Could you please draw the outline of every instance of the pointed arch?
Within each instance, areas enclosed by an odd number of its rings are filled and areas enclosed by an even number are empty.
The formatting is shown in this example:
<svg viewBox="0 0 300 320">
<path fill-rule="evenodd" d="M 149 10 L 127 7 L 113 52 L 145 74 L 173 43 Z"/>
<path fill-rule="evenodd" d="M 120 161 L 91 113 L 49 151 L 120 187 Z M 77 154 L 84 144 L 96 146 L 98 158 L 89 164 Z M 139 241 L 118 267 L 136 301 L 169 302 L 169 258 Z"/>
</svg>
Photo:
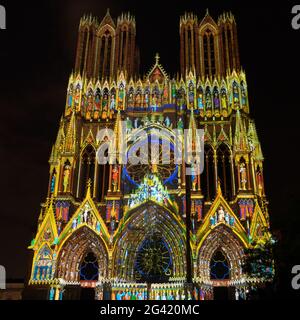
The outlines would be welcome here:
<svg viewBox="0 0 300 320">
<path fill-rule="evenodd" d="M 69 220 L 63 232 L 59 236 L 57 243 L 59 244 L 59 251 L 67 239 L 72 233 L 73 231 L 85 226 L 89 228 L 94 232 L 97 232 L 102 238 L 106 245 L 110 236 L 106 225 L 95 204 L 91 197 L 90 191 L 90 187 L 88 186 L 86 198 L 84 200 Z M 85 210 L 87 213 L 86 219 L 84 216 Z"/>
<path fill-rule="evenodd" d="M 98 41 L 99 43 L 98 45 L 100 49 L 99 50 L 99 55 L 98 60 L 99 58 L 100 62 L 104 61 L 105 54 L 106 38 L 104 34 L 102 34 L 99 39 Z M 103 73 L 103 63 L 100 63 L 100 67 L 99 72 L 100 80 Z"/>
<path fill-rule="evenodd" d="M 235 78 L 232 82 L 232 107 L 237 107 L 235 106 L 239 105 L 240 101 L 240 87 L 237 80 Z"/>
<path fill-rule="evenodd" d="M 137 90 L 136 88 L 135 98 L 134 107 L 139 108 L 141 107 L 142 102 L 142 98 L 143 92 L 142 94 L 142 89 L 141 85 L 138 85 Z"/>
<path fill-rule="evenodd" d="M 108 263 L 109 265 L 108 253 L 105 244 L 101 238 L 91 229 L 86 226 L 82 226 L 65 239 L 58 254 L 58 268 L 56 271 L 56 277 L 63 279 L 66 281 L 71 281 L 71 282 L 80 280 L 80 266 L 84 258 L 89 252 L 93 252 L 93 253 L 97 258 L 97 263 L 99 267 L 99 277 L 108 277 Z"/>
<path fill-rule="evenodd" d="M 216 193 L 215 172 L 214 155 L 214 151 L 213 147 L 209 144 L 205 144 L 204 149 L 204 162 L 205 160 L 204 166 L 204 170 L 201 176 L 201 189 L 203 193 L 204 197 L 206 201 L 212 201 L 214 198 Z"/>
<path fill-rule="evenodd" d="M 99 119 L 101 107 L 101 95 L 102 95 L 100 87 L 97 84 L 94 94 L 94 104 L 93 113 L 93 117 L 95 120 Z"/>
<path fill-rule="evenodd" d="M 244 227 L 241 223 L 238 217 L 229 204 L 222 195 L 222 191 L 220 185 L 218 185 L 218 190 L 216 198 L 212 204 L 206 215 L 204 223 L 200 227 L 197 232 L 197 238 L 199 241 L 196 251 L 198 253 L 200 247 L 212 230 L 216 228 L 219 225 L 224 225 L 230 228 L 235 235 L 240 240 L 244 247 L 249 247 L 249 240 L 246 231 Z"/>
<path fill-rule="evenodd" d="M 120 36 L 119 51 L 118 55 L 119 57 L 119 67 L 121 70 L 125 70 L 127 66 L 127 55 L 126 55 L 128 50 L 129 36 L 128 26 L 126 24 L 122 24 L 124 25 L 121 28 L 119 38 Z"/>
<path fill-rule="evenodd" d="M 182 48 L 183 51 L 182 56 L 182 64 L 184 68 L 185 69 L 182 69 L 183 73 L 194 69 L 195 67 L 196 58 L 195 54 L 196 48 L 195 43 L 196 43 L 194 26 L 193 21 L 189 21 L 182 30 L 181 34 L 183 47 Z"/>
<path fill-rule="evenodd" d="M 198 109 L 203 110 L 204 106 L 204 93 L 203 88 L 201 84 L 198 84 L 197 91 L 197 105 Z"/>
<path fill-rule="evenodd" d="M 227 17 L 224 17 L 219 25 L 220 35 L 220 43 L 222 50 L 222 59 L 223 69 L 224 73 L 231 72 L 235 70 L 239 71 L 240 67 L 238 48 L 237 33 L 235 20 Z"/>
<path fill-rule="evenodd" d="M 134 105 L 134 90 L 133 86 L 131 86 L 128 91 L 127 100 L 127 106 L 129 107 L 133 107 Z"/>
<path fill-rule="evenodd" d="M 81 154 L 80 163 L 80 175 L 79 184 L 80 188 L 79 195 L 80 198 L 84 198 L 86 191 L 87 183 L 90 178 L 92 182 L 92 185 L 94 185 L 95 179 L 95 173 L 96 155 L 96 151 L 94 147 L 90 144 L 89 144 L 82 150 Z"/>
<path fill-rule="evenodd" d="M 228 99 L 226 85 L 223 84 L 221 88 L 220 95 L 221 103 L 221 107 L 223 116 L 227 116 L 228 112 Z"/>
<path fill-rule="evenodd" d="M 218 27 L 210 17 L 207 17 L 201 22 L 199 30 L 199 36 L 200 48 L 201 56 L 203 57 L 201 63 L 202 75 L 212 78 L 219 72 L 219 50 Z"/>
<path fill-rule="evenodd" d="M 216 116 L 219 116 L 220 114 L 220 100 L 219 91 L 217 86 L 214 86 L 213 91 L 213 105 L 214 111 Z"/>
<path fill-rule="evenodd" d="M 32 267 L 31 280 L 36 281 L 40 281 L 51 280 L 53 277 L 53 253 L 48 244 L 44 243 L 37 252 L 35 256 L 33 265 Z"/>
<path fill-rule="evenodd" d="M 248 111 L 247 106 L 248 108 L 248 101 L 247 90 L 247 86 L 244 80 L 241 80 L 240 84 L 241 94 L 241 100 L 242 108 L 244 108 L 246 112 Z"/>
<path fill-rule="evenodd" d="M 54 194 L 55 192 L 56 183 L 57 177 L 57 172 L 55 167 L 54 167 L 51 172 L 49 184 L 49 190 L 48 194 Z"/>
<path fill-rule="evenodd" d="M 232 199 L 233 194 L 232 177 L 233 173 L 231 170 L 232 166 L 231 165 L 231 152 L 229 148 L 225 143 L 222 143 L 218 146 L 217 151 L 217 168 L 218 178 L 220 182 L 222 191 L 223 194 L 225 199 L 230 200 Z"/>
<path fill-rule="evenodd" d="M 188 101 L 189 107 L 194 109 L 195 105 L 194 106 L 195 96 L 195 85 L 193 80 L 190 80 L 188 83 Z"/>
<path fill-rule="evenodd" d="M 113 259 L 113 276 L 128 280 L 134 280 L 136 276 L 135 263 L 137 257 L 137 253 L 144 240 L 148 239 L 155 235 L 159 235 L 165 243 L 172 260 L 172 270 L 169 270 L 169 276 L 178 277 L 184 276 L 186 271 L 186 263 L 185 258 L 186 254 L 185 243 L 185 233 L 183 224 L 179 220 L 170 210 L 151 201 L 150 201 L 132 210 L 130 216 L 119 232 L 116 236 L 117 237 L 114 248 Z"/>
<path fill-rule="evenodd" d="M 202 243 L 199 249 L 197 257 L 197 276 L 204 282 L 211 281 L 211 262 L 215 254 L 220 250 L 224 256 L 227 260 L 230 271 L 230 280 L 236 280 L 242 278 L 242 264 L 244 256 L 244 246 L 240 241 L 235 235 L 230 228 L 223 224 L 210 231 Z"/>
<path fill-rule="evenodd" d="M 107 79 L 113 72 L 114 59 L 115 39 L 115 31 L 113 27 L 108 24 L 104 24 L 106 25 L 100 27 L 98 31 L 98 44 L 97 63 L 99 64 L 98 71 L 99 79 Z"/>
<path fill-rule="evenodd" d="M 269 239 L 270 239 L 269 224 L 260 207 L 257 203 L 254 209 L 254 211 L 250 228 L 250 233 L 252 241 L 259 242 L 259 241 L 264 242 Z"/>
<path fill-rule="evenodd" d="M 212 102 L 211 91 L 210 86 L 206 86 L 205 93 L 205 112 L 206 110 L 207 114 L 210 114 L 211 116 Z"/>
<path fill-rule="evenodd" d="M 53 207 L 51 201 L 50 204 L 48 208 L 46 209 L 46 213 L 42 223 L 39 227 L 35 238 L 32 244 L 29 248 L 36 250 L 38 250 L 42 245 L 43 244 L 52 244 L 58 236 L 58 233 L 57 226 L 53 210 Z"/>
<path fill-rule="evenodd" d="M 88 43 L 89 32 L 89 28 L 87 26 L 83 28 L 80 33 L 80 38 L 78 44 L 79 51 L 78 54 L 78 72 L 82 74 L 85 68 L 87 59 Z"/>
</svg>

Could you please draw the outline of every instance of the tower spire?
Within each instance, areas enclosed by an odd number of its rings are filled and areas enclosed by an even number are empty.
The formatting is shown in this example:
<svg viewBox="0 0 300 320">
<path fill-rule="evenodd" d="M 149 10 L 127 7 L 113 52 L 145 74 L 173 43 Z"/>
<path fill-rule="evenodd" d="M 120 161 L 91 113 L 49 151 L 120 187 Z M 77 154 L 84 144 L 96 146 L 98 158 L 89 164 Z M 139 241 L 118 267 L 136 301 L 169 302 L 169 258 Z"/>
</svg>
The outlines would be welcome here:
<svg viewBox="0 0 300 320">
<path fill-rule="evenodd" d="M 159 64 L 160 56 L 158 52 L 155 54 L 155 63 L 158 65 Z"/>
<path fill-rule="evenodd" d="M 87 186 L 86 197 L 91 197 L 91 191 L 92 181 L 90 177 L 87 181 Z"/>
</svg>

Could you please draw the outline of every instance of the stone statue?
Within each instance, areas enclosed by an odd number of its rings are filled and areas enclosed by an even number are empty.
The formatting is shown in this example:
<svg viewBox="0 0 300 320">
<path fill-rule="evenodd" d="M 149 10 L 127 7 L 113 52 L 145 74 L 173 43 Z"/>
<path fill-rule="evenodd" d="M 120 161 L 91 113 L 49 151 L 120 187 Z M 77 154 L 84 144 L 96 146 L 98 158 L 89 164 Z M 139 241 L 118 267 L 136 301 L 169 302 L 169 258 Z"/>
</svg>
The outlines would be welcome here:
<svg viewBox="0 0 300 320">
<path fill-rule="evenodd" d="M 49 296 L 49 300 L 54 300 L 54 297 L 55 291 L 53 287 L 51 287 Z"/>
<path fill-rule="evenodd" d="M 226 94 L 224 93 L 222 93 L 221 98 L 221 103 L 222 109 L 226 109 L 227 107 L 227 103 Z"/>
<path fill-rule="evenodd" d="M 138 118 L 135 118 L 134 123 L 134 128 L 137 129 L 138 127 Z"/>
<path fill-rule="evenodd" d="M 244 162 L 241 162 L 240 165 L 240 176 L 241 188 L 242 190 L 246 190 L 247 176 L 246 167 Z"/>
<path fill-rule="evenodd" d="M 165 125 L 168 127 L 170 127 L 171 122 L 170 121 L 169 117 L 167 116 L 165 120 Z"/>
<path fill-rule="evenodd" d="M 235 299 L 238 300 L 239 300 L 239 292 L 237 288 L 235 291 Z"/>
<path fill-rule="evenodd" d="M 50 192 L 53 193 L 55 188 L 56 175 L 55 171 L 52 176 L 51 183 Z"/>
<path fill-rule="evenodd" d="M 68 165 L 66 165 L 64 169 L 63 176 L 63 192 L 67 192 L 67 189 L 69 184 L 70 170 L 70 166 Z"/>
<path fill-rule="evenodd" d="M 198 99 L 198 107 L 199 109 L 203 109 L 203 95 L 204 94 L 200 93 L 198 95 L 197 101 Z"/>
<path fill-rule="evenodd" d="M 112 179 L 113 191 L 116 192 L 117 190 L 118 183 L 119 171 L 117 166 L 114 166 L 113 170 L 112 171 Z"/>
<path fill-rule="evenodd" d="M 132 123 L 130 119 L 129 118 L 128 116 L 126 119 L 126 128 L 127 134 L 131 132 L 132 128 Z"/>
<path fill-rule="evenodd" d="M 114 110 L 115 108 L 115 98 L 113 94 L 112 93 L 110 104 L 110 110 Z"/>
<path fill-rule="evenodd" d="M 178 123 L 178 130 L 183 130 L 184 127 L 182 118 L 179 118 Z"/>
<path fill-rule="evenodd" d="M 228 225 L 229 223 L 229 215 L 227 211 L 225 211 L 225 221 Z"/>
<path fill-rule="evenodd" d="M 88 217 L 88 211 L 89 213 L 88 207 L 85 207 L 85 210 L 83 214 L 83 219 L 85 223 L 87 223 Z"/>
<path fill-rule="evenodd" d="M 218 222 L 225 222 L 225 213 L 222 206 L 221 205 L 218 211 Z"/>
<path fill-rule="evenodd" d="M 76 229 L 77 225 L 77 220 L 78 219 L 74 218 L 72 224 L 72 228 L 73 230 Z"/>
</svg>

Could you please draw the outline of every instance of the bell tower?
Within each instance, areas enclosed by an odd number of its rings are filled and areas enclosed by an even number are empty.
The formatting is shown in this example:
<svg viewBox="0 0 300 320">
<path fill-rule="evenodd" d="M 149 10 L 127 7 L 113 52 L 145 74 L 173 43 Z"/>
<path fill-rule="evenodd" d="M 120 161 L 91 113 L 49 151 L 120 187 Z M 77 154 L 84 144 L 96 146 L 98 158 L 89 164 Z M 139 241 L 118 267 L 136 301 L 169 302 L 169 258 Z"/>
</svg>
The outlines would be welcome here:
<svg viewBox="0 0 300 320">
<path fill-rule="evenodd" d="M 235 19 L 229 12 L 214 20 L 207 11 L 200 21 L 195 14 L 185 14 L 180 20 L 180 75 L 173 79 L 160 63 L 160 55 L 156 54 L 154 64 L 146 75 L 138 74 L 139 59 L 136 44 L 136 19 L 127 12 L 113 20 L 108 9 L 101 22 L 91 16 L 85 16 L 80 20 L 75 68 L 71 75 L 67 86 L 65 108 L 59 124 L 57 138 L 53 145 L 50 158 L 48 190 L 45 201 L 41 205 L 36 234 L 29 247 L 33 252 L 31 275 L 28 287 L 46 299 L 55 300 L 79 298 L 86 288 L 94 290 L 94 299 L 141 300 L 197 300 L 209 300 L 216 297 L 220 285 L 245 300 L 250 289 L 274 276 L 274 268 L 272 259 L 262 262 L 263 254 L 259 256 L 258 264 L 264 268 L 245 272 L 244 265 L 249 251 L 258 249 L 263 253 L 272 242 L 267 201 L 264 186 L 264 159 L 255 124 L 250 112 L 246 75 L 240 67 Z M 86 272 L 88 265 L 92 266 L 93 273 Z M 204 164 L 200 173 L 198 163 Z"/>
<path fill-rule="evenodd" d="M 240 64 L 238 44 L 236 22 L 234 16 L 230 13 L 223 13 L 218 20 L 218 26 L 220 34 L 220 46 L 222 53 L 222 72 L 224 75 L 228 72 L 230 73 L 234 70 L 238 72 L 240 69 Z"/>
<path fill-rule="evenodd" d="M 129 78 L 134 75 L 139 66 L 139 56 L 135 41 L 136 35 L 136 29 L 135 18 L 128 13 L 124 14 L 117 18 L 117 24 L 112 18 L 108 9 L 100 24 L 97 19 L 91 16 L 84 16 L 80 21 L 75 66 L 75 73 L 83 74 L 88 78 L 94 78 L 103 81 L 115 78 L 122 70 Z"/>
<path fill-rule="evenodd" d="M 193 72 L 196 68 L 197 72 L 199 69 L 199 62 L 198 58 L 199 54 L 199 47 L 197 43 L 198 39 L 198 21 L 197 17 L 192 13 L 187 13 L 180 18 L 180 54 L 181 74 L 183 75 L 191 71 Z"/>
<path fill-rule="evenodd" d="M 191 13 L 187 13 L 180 18 L 180 55 L 181 73 L 184 77 L 191 71 L 196 71 L 196 75 L 204 79 L 207 77 L 211 79 L 224 76 L 228 73 L 232 73 L 234 69 L 236 72 L 240 71 L 240 63 L 239 59 L 237 35 L 236 24 L 234 16 L 230 13 L 223 13 L 219 18 L 217 22 L 212 18 L 207 10 L 203 19 L 199 23 L 197 16 Z"/>
<path fill-rule="evenodd" d="M 136 31 L 135 18 L 128 13 L 127 14 L 123 14 L 119 17 L 117 21 L 116 44 L 116 68 L 118 72 L 122 71 L 126 73 L 130 76 L 134 74 L 135 64 L 135 58 L 136 50 L 135 41 Z"/>
</svg>

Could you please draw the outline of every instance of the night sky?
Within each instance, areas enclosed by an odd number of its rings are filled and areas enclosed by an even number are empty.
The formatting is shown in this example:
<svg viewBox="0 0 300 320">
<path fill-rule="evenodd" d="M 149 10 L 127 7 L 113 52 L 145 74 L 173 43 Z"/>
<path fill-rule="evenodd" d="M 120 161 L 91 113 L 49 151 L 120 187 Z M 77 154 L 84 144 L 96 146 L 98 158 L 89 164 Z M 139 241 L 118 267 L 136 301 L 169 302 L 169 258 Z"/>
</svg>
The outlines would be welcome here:
<svg viewBox="0 0 300 320">
<path fill-rule="evenodd" d="M 225 10 L 231 10 L 237 20 L 241 63 L 247 75 L 251 113 L 255 120 L 265 159 L 265 181 L 272 227 L 280 238 L 278 251 L 281 288 L 290 289 L 291 267 L 295 264 L 300 264 L 300 243 L 299 150 L 300 131 L 298 113 L 300 106 L 300 30 L 296 31 L 291 28 L 291 8 L 296 2 L 290 4 L 286 1 L 270 5 L 264 2 L 242 1 L 212 1 L 168 1 L 168 5 L 163 5 L 164 1 L 96 1 L 88 0 L 40 1 L 36 3 L 29 1 L 10 1 L 6 4 L 1 0 L 7 11 L 7 30 L 0 30 L 0 102 L 1 114 L 0 137 L 0 193 L 1 197 L 0 224 L 0 264 L 6 266 L 8 278 L 23 279 L 29 266 L 27 248 L 35 233 L 41 202 L 45 200 L 48 182 L 48 161 L 52 145 L 55 140 L 61 115 L 64 109 L 68 78 L 74 66 L 78 26 L 80 18 L 86 12 L 102 18 L 109 6 L 112 17 L 116 18 L 121 12 L 129 10 L 136 17 L 137 29 L 137 40 L 141 53 L 141 72 L 146 73 L 153 64 L 155 52 L 159 52 L 164 69 L 172 75 L 179 71 L 179 17 L 186 11 L 193 11 L 200 18 L 204 16 L 207 7 L 214 19 Z"/>
</svg>

